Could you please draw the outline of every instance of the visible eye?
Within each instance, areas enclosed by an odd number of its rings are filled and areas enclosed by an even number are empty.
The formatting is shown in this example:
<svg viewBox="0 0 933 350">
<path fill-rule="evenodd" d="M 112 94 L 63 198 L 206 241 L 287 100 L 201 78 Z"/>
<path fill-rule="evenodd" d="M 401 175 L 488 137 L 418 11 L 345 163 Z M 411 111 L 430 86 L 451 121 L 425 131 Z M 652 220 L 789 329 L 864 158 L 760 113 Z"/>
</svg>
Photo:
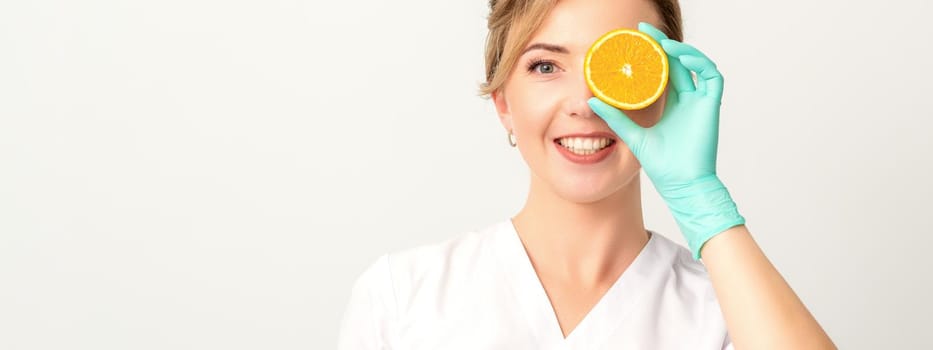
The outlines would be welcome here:
<svg viewBox="0 0 933 350">
<path fill-rule="evenodd" d="M 531 73 L 537 71 L 543 74 L 549 74 L 554 73 L 557 69 L 556 65 L 552 62 L 547 60 L 535 59 L 530 62 L 527 67 L 527 71 Z"/>
</svg>

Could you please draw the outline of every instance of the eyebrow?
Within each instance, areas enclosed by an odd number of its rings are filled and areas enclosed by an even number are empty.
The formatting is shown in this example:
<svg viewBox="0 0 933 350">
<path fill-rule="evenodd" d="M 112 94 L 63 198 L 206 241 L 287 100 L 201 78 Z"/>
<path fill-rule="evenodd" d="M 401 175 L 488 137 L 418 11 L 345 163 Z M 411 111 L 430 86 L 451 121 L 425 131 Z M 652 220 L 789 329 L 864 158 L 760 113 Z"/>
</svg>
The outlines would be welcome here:
<svg viewBox="0 0 933 350">
<path fill-rule="evenodd" d="M 523 52 L 519 55 L 522 56 L 528 52 L 536 49 L 540 49 L 562 54 L 568 54 L 569 50 L 562 46 L 553 44 L 543 43 L 535 43 L 525 48 Z"/>
</svg>

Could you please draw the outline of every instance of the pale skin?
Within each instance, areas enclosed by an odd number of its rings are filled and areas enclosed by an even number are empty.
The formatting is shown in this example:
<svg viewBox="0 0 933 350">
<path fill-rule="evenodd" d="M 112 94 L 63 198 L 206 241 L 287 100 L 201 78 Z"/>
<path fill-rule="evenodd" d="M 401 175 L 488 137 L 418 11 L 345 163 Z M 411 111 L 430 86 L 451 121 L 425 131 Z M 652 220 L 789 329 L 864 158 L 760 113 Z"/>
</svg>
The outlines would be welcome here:
<svg viewBox="0 0 933 350">
<path fill-rule="evenodd" d="M 640 163 L 622 142 L 608 159 L 598 164 L 584 166 L 568 162 L 555 150 L 554 139 L 571 133 L 612 132 L 608 125 L 591 110 L 586 102 L 592 95 L 581 74 L 586 49 L 601 34 L 620 27 L 635 28 L 640 20 L 661 28 L 661 19 L 647 0 L 565 0 L 559 2 L 529 42 L 551 44 L 563 50 L 534 49 L 523 54 L 510 73 L 505 86 L 491 94 L 502 125 L 514 133 L 521 154 L 532 174 L 526 203 L 512 220 L 549 299 L 564 336 L 568 336 L 635 258 L 649 239 L 642 217 Z M 724 231 L 707 242 L 701 252 L 736 349 L 836 349 L 831 340 L 758 246 L 744 224 Z M 666 93 L 647 109 L 626 112 L 639 125 L 649 127 L 659 120 L 665 104 Z M 544 61 L 527 70 L 536 58 Z"/>
</svg>

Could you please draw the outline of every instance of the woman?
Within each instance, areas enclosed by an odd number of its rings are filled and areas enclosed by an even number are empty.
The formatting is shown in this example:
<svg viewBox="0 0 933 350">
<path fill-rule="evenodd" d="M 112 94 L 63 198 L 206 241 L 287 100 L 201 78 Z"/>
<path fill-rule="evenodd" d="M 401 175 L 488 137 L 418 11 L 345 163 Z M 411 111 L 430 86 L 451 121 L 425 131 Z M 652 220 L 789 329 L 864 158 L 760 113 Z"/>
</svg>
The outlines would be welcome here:
<svg viewBox="0 0 933 350">
<path fill-rule="evenodd" d="M 532 173 L 526 204 L 514 217 L 441 243 L 414 248 L 382 256 L 357 279 L 341 328 L 339 349 L 833 349 L 833 343 L 754 242 L 741 215 L 715 171 L 719 110 L 724 81 L 712 61 L 699 51 L 683 42 L 678 0 L 491 0 L 487 49 L 487 78 L 481 92 L 490 95 L 512 146 L 517 147 Z M 657 39 L 670 57 L 671 79 L 662 98 L 646 109 L 622 112 L 593 97 L 582 76 L 583 59 L 589 46 L 603 33 L 622 27 L 637 28 Z M 688 243 L 689 250 L 644 227 L 640 196 L 641 166 L 668 205 Z"/>
</svg>

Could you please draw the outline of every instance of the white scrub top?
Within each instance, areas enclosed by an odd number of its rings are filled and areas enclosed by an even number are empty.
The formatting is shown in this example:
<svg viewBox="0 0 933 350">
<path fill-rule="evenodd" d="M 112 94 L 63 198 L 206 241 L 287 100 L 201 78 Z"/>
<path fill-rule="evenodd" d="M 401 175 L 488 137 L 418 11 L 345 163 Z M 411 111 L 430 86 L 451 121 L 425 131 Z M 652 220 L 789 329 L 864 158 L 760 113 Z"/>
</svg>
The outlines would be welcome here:
<svg viewBox="0 0 933 350">
<path fill-rule="evenodd" d="M 651 230 L 649 241 L 636 258 L 568 336 L 564 338 L 549 300 L 510 218 L 472 232 L 464 233 L 440 243 L 428 244 L 382 255 L 356 279 L 340 328 L 338 350 L 391 349 L 397 350 L 482 349 L 598 350 L 605 349 L 733 349 L 724 320 L 705 267 L 693 259 L 686 248 Z"/>
</svg>

